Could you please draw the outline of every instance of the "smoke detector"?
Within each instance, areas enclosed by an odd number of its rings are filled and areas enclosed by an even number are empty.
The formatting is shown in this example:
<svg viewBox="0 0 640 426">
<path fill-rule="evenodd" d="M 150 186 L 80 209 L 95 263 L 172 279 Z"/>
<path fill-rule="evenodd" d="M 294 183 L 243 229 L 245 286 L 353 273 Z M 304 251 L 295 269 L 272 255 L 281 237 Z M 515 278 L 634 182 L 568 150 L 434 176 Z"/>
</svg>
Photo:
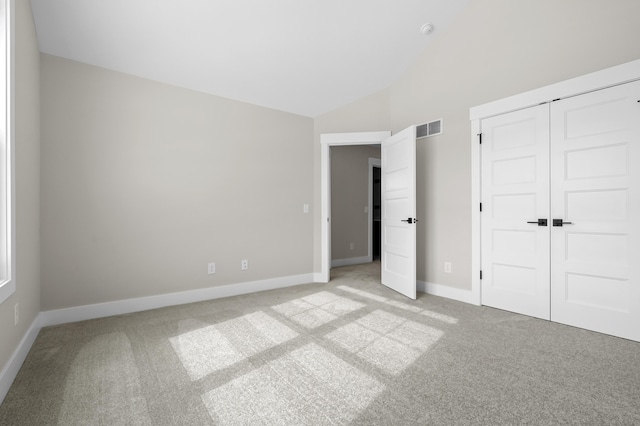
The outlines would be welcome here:
<svg viewBox="0 0 640 426">
<path fill-rule="evenodd" d="M 433 24 L 431 23 L 425 23 L 420 29 L 420 33 L 423 35 L 427 35 L 433 32 L 434 28 Z"/>
</svg>

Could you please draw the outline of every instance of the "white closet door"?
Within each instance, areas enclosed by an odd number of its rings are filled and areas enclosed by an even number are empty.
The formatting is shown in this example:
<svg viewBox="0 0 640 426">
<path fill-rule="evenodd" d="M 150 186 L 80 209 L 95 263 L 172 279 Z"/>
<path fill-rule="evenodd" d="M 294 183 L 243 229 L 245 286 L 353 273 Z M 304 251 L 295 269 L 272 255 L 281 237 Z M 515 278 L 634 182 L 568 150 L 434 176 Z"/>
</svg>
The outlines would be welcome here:
<svg viewBox="0 0 640 426">
<path fill-rule="evenodd" d="M 551 320 L 635 340 L 640 340 L 640 102 L 640 82 L 634 82 L 555 102 L 551 105 L 551 142 L 552 218 L 571 223 L 551 227 Z"/>
<path fill-rule="evenodd" d="M 550 316 L 549 272 L 549 236 L 550 226 L 538 226 L 538 219 L 549 220 L 549 104 L 538 106 L 482 120 L 481 125 L 482 136 L 481 155 L 482 182 L 481 193 L 482 206 L 481 223 L 482 304 L 548 320 Z"/>
</svg>

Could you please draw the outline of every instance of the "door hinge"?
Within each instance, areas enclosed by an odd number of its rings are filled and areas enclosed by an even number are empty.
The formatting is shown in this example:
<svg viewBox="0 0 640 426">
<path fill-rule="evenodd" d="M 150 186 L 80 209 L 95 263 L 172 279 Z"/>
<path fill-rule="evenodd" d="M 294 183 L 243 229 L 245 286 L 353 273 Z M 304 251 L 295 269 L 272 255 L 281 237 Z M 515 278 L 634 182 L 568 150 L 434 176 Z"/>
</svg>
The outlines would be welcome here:
<svg viewBox="0 0 640 426">
<path fill-rule="evenodd" d="M 482 203 L 479 203 L 480 207 L 480 212 L 482 212 Z"/>
<path fill-rule="evenodd" d="M 480 272 L 480 278 L 482 281 L 482 269 Z"/>
<path fill-rule="evenodd" d="M 478 133 L 477 135 L 479 140 L 479 144 L 482 144 L 482 133 Z"/>
</svg>

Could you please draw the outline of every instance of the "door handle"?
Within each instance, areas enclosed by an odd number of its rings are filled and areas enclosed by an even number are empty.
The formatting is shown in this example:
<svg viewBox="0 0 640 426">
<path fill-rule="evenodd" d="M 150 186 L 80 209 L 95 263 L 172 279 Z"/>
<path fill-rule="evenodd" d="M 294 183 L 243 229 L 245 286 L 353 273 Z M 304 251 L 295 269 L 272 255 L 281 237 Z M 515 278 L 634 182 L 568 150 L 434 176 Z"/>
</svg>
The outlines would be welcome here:
<svg viewBox="0 0 640 426">
<path fill-rule="evenodd" d="M 566 222 L 562 220 L 564 219 L 553 219 L 553 226 L 556 227 L 561 227 L 566 224 L 572 224 L 572 222 Z"/>
<path fill-rule="evenodd" d="M 547 219 L 545 218 L 543 219 L 539 219 L 536 221 L 528 221 L 527 223 L 533 224 L 537 224 L 539 226 L 547 226 Z"/>
<path fill-rule="evenodd" d="M 410 224 L 419 222 L 418 221 L 418 219 L 414 218 L 409 218 L 405 220 L 401 220 L 401 221 L 409 223 Z"/>
</svg>

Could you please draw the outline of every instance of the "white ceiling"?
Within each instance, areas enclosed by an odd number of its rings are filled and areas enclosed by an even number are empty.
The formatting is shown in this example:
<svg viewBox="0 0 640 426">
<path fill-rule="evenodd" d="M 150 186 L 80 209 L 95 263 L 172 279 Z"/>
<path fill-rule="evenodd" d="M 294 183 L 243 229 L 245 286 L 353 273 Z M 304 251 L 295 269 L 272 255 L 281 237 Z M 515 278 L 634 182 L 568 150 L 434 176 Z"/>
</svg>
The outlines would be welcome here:
<svg viewBox="0 0 640 426">
<path fill-rule="evenodd" d="M 469 0 L 129 0 L 32 0 L 40 50 L 45 53 L 191 89 L 298 114 L 313 117 L 388 87 L 446 27 Z M 429 36 L 421 35 L 419 29 L 426 22 L 432 22 L 436 30 Z"/>
</svg>

